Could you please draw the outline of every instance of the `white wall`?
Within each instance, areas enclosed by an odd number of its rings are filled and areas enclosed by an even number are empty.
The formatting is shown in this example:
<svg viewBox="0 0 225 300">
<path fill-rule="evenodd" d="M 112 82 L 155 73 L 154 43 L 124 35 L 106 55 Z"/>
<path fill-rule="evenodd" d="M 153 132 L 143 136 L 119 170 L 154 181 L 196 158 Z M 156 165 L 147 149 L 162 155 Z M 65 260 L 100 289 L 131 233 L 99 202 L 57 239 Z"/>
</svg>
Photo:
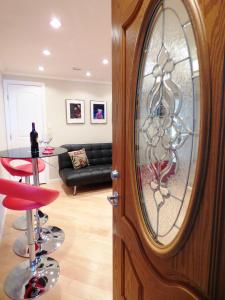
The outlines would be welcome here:
<svg viewBox="0 0 225 300">
<path fill-rule="evenodd" d="M 4 109 L 3 94 L 2 75 L 0 72 L 0 150 L 2 150 L 6 148 L 6 143 L 5 126 Z M 0 242 L 1 240 L 2 233 L 4 222 L 5 210 L 3 206 L 2 205 L 2 198 L 0 195 Z M 0 177 L 5 177 L 5 173 L 0 163 Z"/>
<path fill-rule="evenodd" d="M 51 130 L 53 134 L 53 138 L 52 145 L 59 146 L 66 143 L 87 143 L 110 142 L 112 141 L 112 93 L 110 84 L 83 82 L 70 81 L 50 79 L 22 77 L 9 75 L 4 75 L 3 78 L 6 79 L 39 82 L 43 82 L 45 85 L 46 113 L 47 121 L 47 125 Z M 85 101 L 85 124 L 66 124 L 66 108 L 65 99 L 77 99 Z M 107 124 L 90 124 L 90 100 L 107 101 Z M 49 162 L 55 166 L 50 168 L 50 179 L 54 179 L 58 177 L 58 171 L 57 158 L 51 158 Z"/>
</svg>

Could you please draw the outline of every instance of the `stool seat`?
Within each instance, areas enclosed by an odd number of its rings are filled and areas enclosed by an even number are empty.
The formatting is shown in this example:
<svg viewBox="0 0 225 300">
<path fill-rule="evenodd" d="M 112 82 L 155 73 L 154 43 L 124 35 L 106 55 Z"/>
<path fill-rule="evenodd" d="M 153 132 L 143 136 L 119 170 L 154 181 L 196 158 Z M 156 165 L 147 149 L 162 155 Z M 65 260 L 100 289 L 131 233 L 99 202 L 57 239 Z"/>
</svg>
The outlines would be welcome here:
<svg viewBox="0 0 225 300">
<path fill-rule="evenodd" d="M 20 178 L 25 177 L 25 181 L 26 183 L 30 183 L 30 178 L 33 174 L 33 170 L 32 159 L 30 158 L 17 159 L 15 158 L 0 158 L 0 161 L 3 167 L 8 171 L 10 175 L 15 176 L 22 177 Z M 13 225 L 14 229 L 23 231 L 27 229 L 27 224 L 25 216 L 21 216 L 16 219 L 13 223 Z M 37 161 L 37 166 L 38 164 L 37 171 L 38 173 L 42 172 L 45 168 L 45 164 L 43 160 L 38 158 Z M 43 217 L 39 217 L 40 223 L 40 224 L 44 225 L 47 221 L 48 220 L 48 216 L 47 215 L 42 213 Z M 11 163 L 14 161 L 18 161 L 19 160 L 23 160 L 21 161 L 28 162 L 21 165 L 15 166 Z M 38 216 L 40 211 L 39 210 L 36 213 Z"/>
<path fill-rule="evenodd" d="M 4 168 L 13 176 L 24 177 L 28 177 L 33 175 L 32 166 L 32 159 L 30 158 L 26 158 L 20 159 L 19 160 L 27 161 L 28 163 L 22 165 L 16 166 L 11 165 L 12 161 L 18 160 L 18 159 L 12 158 L 1 158 L 1 162 Z M 42 159 L 38 159 L 38 171 L 39 173 L 43 171 L 45 168 L 45 164 L 43 160 Z"/>
<path fill-rule="evenodd" d="M 39 203 L 32 201 L 19 198 L 11 197 L 6 196 L 2 202 L 2 205 L 7 208 L 9 209 L 16 210 L 28 210 L 37 209 L 41 207 L 42 205 L 39 204 Z"/>
<path fill-rule="evenodd" d="M 6 205 L 12 205 L 11 207 L 7 207 L 13 209 L 14 206 L 16 211 L 17 210 L 27 210 L 27 208 L 28 207 L 33 205 L 37 205 L 38 207 L 45 206 L 49 204 L 55 200 L 58 196 L 59 192 L 55 190 L 43 188 L 42 187 L 34 186 L 24 183 L 20 183 L 5 179 L 0 178 L 0 194 L 6 195 L 8 199 L 6 199 Z M 21 204 L 16 205 L 16 199 L 22 199 L 22 200 Z M 33 202 L 33 204 L 29 203 L 27 202 Z M 4 204 L 4 199 L 3 201 L 3 206 Z M 23 203 L 24 207 L 22 208 Z M 34 209 L 32 208 L 28 208 L 29 209 Z"/>
</svg>

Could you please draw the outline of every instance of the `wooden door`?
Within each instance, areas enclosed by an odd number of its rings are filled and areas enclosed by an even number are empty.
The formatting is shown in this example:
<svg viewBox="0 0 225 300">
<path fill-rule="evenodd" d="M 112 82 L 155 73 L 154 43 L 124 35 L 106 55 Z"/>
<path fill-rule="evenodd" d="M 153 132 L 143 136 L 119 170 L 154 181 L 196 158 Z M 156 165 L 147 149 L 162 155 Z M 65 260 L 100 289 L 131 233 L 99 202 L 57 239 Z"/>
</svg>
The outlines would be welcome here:
<svg viewBox="0 0 225 300">
<path fill-rule="evenodd" d="M 7 132 L 7 145 L 9 149 L 11 148 L 30 147 L 30 134 L 32 122 L 35 122 L 37 132 L 38 132 L 40 141 L 42 139 L 46 130 L 45 125 L 46 122 L 45 117 L 44 94 L 44 85 L 40 83 L 17 81 L 9 80 L 5 80 L 4 83 L 5 105 L 6 130 Z M 46 163 L 46 168 L 44 172 L 40 173 L 40 183 L 47 183 L 49 169 Z M 24 161 L 18 161 L 17 164 L 24 164 Z M 13 176 L 14 180 L 18 180 L 19 178 Z M 48 157 L 44 160 L 48 162 Z"/>
<path fill-rule="evenodd" d="M 118 206 L 114 208 L 114 247 L 114 279 L 113 300 L 177 300 L 208 299 L 221 300 L 225 299 L 225 220 L 225 192 L 225 164 L 224 145 L 225 129 L 224 78 L 225 2 L 218 0 L 203 1 L 199 0 L 112 0 L 113 65 L 113 169 L 119 170 L 119 176 L 113 183 L 113 190 L 119 193 Z"/>
<path fill-rule="evenodd" d="M 10 81 L 6 80 L 4 85 L 6 97 L 6 112 L 7 130 L 7 134 L 8 144 L 9 148 L 24 147 L 29 147 L 30 143 L 29 134 L 31 130 L 31 123 L 34 122 L 38 131 L 40 136 L 42 136 L 44 131 L 44 126 L 45 122 L 44 117 L 44 100 L 43 102 L 44 94 L 44 87 L 34 83 L 29 83 L 17 81 Z"/>
</svg>

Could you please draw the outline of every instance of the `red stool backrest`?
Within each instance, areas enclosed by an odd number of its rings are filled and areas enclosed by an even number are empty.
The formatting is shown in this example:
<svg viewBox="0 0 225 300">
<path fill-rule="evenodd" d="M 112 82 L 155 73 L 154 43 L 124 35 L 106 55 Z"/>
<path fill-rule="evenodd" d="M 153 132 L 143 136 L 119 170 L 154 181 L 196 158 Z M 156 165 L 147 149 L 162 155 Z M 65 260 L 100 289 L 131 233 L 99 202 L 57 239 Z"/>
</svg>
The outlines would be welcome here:
<svg viewBox="0 0 225 300">
<path fill-rule="evenodd" d="M 0 178 L 0 194 L 7 195 L 5 196 L 13 197 L 36 202 L 43 206 L 47 205 L 52 202 L 58 197 L 59 193 L 58 191 L 30 185 L 28 184 L 15 182 L 7 179 L 4 179 Z"/>
<path fill-rule="evenodd" d="M 13 176 L 25 177 L 32 176 L 32 167 L 31 162 L 32 164 L 32 159 L 30 158 L 19 159 L 25 161 L 30 163 L 28 164 L 27 164 L 16 166 L 14 166 L 10 163 L 13 161 L 18 160 L 18 159 L 12 158 L 1 158 L 0 161 L 4 168 Z M 45 164 L 43 160 L 42 159 L 38 159 L 38 169 L 39 173 L 42 172 L 45 168 Z"/>
</svg>

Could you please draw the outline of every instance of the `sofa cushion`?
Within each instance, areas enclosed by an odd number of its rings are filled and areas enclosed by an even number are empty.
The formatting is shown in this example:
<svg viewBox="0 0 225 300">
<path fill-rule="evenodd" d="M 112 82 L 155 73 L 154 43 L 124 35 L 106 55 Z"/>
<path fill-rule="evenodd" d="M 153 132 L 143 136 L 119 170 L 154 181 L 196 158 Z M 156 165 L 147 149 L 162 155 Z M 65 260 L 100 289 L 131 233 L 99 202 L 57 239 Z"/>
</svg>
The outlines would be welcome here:
<svg viewBox="0 0 225 300">
<path fill-rule="evenodd" d="M 59 173 L 65 184 L 68 186 L 83 185 L 97 183 L 109 182 L 111 181 L 111 177 L 112 165 L 110 164 L 106 164 L 104 165 L 90 165 L 84 168 L 74 170 L 73 168 L 65 168 L 60 170 Z"/>
<path fill-rule="evenodd" d="M 80 150 L 79 150 L 68 152 L 69 155 L 71 159 L 72 164 L 74 168 L 75 169 L 79 169 L 87 166 L 88 165 L 89 165 L 88 159 L 86 155 L 85 149 L 83 148 Z"/>
</svg>

